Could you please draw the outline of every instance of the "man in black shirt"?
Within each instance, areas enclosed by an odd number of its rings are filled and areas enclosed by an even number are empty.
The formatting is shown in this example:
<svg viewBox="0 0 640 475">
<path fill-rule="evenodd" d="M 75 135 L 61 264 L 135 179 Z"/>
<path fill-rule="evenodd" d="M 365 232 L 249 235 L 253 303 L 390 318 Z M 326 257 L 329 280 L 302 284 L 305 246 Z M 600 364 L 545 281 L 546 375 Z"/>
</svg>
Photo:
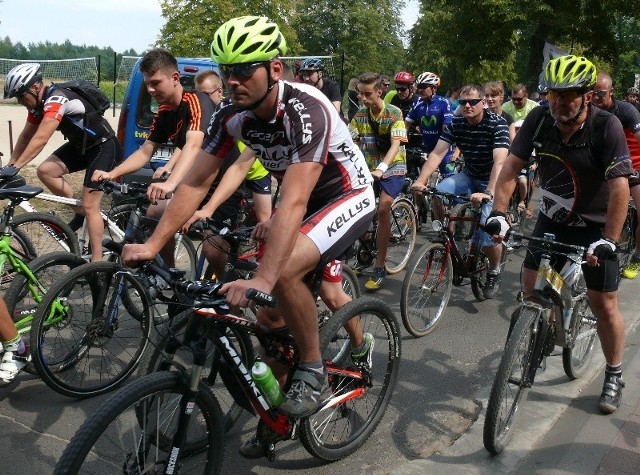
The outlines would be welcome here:
<svg viewBox="0 0 640 475">
<path fill-rule="evenodd" d="M 496 183 L 494 209 L 486 225 L 498 240 L 510 230 L 505 213 L 518 174 L 536 145 L 542 194 L 540 214 L 532 235 L 540 237 L 545 233 L 553 233 L 559 242 L 588 247 L 587 262 L 584 271 L 589 303 L 597 320 L 597 329 L 606 361 L 605 379 L 599 406 L 603 413 L 614 413 L 620 405 L 623 383 L 621 369 L 624 346 L 625 325 L 618 303 L 619 268 L 616 251 L 630 196 L 628 177 L 633 172 L 623 128 L 618 118 L 597 108 L 591 103 L 597 75 L 595 66 L 585 58 L 569 55 L 550 60 L 540 79 L 540 85 L 548 89 L 549 108 L 536 108 L 528 115 L 513 142 L 509 154 Z M 531 297 L 542 251 L 539 246 L 529 243 L 522 274 L 525 297 Z"/>
<path fill-rule="evenodd" d="M 339 112 L 341 111 L 342 96 L 340 92 L 340 88 L 337 82 L 328 77 L 325 77 L 324 64 L 320 58 L 307 58 L 302 64 L 299 72 L 301 75 L 303 82 L 312 85 L 322 91 L 325 96 L 331 101 Z"/>
</svg>

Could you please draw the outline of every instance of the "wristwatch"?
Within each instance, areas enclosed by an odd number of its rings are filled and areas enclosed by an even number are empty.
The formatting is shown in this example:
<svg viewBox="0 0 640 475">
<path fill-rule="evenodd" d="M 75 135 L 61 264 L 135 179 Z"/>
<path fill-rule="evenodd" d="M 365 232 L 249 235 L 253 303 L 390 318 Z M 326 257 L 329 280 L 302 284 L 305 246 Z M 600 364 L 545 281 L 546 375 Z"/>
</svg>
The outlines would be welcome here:
<svg viewBox="0 0 640 475">
<path fill-rule="evenodd" d="M 493 200 L 494 198 L 494 196 L 492 192 L 488 190 L 485 190 L 483 193 L 490 196 L 490 199 Z"/>
</svg>

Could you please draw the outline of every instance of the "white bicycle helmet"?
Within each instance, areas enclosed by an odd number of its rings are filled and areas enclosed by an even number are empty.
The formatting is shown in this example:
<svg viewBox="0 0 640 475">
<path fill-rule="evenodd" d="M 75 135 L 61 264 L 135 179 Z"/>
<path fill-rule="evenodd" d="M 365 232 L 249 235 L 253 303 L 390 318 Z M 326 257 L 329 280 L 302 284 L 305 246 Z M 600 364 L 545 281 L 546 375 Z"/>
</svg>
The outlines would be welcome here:
<svg viewBox="0 0 640 475">
<path fill-rule="evenodd" d="M 429 86 L 434 86 L 438 87 L 440 84 L 440 80 L 439 76 L 431 72 L 424 72 L 419 75 L 416 81 L 417 85 L 423 84 Z"/>
<path fill-rule="evenodd" d="M 4 99 L 12 98 L 24 93 L 27 90 L 36 82 L 42 81 L 41 66 L 39 63 L 24 63 L 14 67 L 7 75 L 4 88 Z"/>
</svg>

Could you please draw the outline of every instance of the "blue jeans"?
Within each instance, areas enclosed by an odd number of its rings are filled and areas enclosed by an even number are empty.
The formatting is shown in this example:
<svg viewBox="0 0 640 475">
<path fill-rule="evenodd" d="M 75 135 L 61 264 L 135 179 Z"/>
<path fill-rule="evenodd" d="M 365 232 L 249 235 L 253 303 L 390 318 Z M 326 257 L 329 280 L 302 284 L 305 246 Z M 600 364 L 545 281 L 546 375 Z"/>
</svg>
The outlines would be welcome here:
<svg viewBox="0 0 640 475">
<path fill-rule="evenodd" d="M 477 192 L 482 192 L 487 189 L 488 180 L 471 177 L 464 169 L 459 173 L 454 174 L 444 179 L 437 185 L 436 189 L 441 192 L 462 195 L 470 195 Z M 479 235 L 473 237 L 478 239 L 482 247 L 495 246 L 496 244 L 489 234 L 483 231 L 478 231 Z M 480 223 L 484 225 L 493 207 L 493 200 L 481 205 L 481 216 Z"/>
</svg>

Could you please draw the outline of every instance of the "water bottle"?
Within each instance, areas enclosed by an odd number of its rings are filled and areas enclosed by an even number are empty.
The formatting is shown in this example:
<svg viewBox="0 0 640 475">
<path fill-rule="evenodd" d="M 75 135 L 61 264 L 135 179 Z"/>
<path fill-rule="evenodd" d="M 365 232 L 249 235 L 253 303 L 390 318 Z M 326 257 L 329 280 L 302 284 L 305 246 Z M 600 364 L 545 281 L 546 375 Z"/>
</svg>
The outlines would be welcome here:
<svg viewBox="0 0 640 475">
<path fill-rule="evenodd" d="M 259 360 L 257 360 L 254 364 L 251 371 L 253 380 L 256 384 L 269 403 L 274 408 L 281 404 L 284 398 L 284 394 L 270 367 L 265 363 Z"/>
</svg>

